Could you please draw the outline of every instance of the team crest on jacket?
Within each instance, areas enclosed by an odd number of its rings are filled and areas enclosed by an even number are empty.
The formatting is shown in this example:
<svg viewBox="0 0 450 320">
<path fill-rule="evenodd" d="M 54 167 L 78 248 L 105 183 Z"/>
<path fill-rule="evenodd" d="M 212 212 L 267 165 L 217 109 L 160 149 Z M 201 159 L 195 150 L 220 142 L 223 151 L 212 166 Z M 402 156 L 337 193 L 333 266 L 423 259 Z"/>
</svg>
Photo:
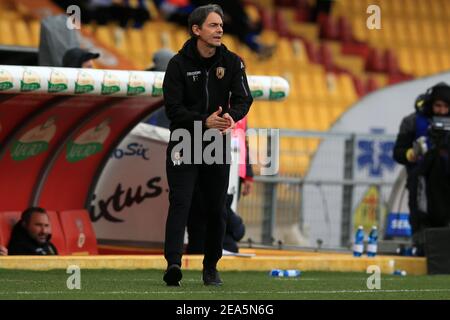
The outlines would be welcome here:
<svg viewBox="0 0 450 320">
<path fill-rule="evenodd" d="M 217 67 L 216 70 L 216 75 L 218 79 L 222 79 L 224 77 L 225 73 L 225 68 L 221 67 Z"/>
</svg>

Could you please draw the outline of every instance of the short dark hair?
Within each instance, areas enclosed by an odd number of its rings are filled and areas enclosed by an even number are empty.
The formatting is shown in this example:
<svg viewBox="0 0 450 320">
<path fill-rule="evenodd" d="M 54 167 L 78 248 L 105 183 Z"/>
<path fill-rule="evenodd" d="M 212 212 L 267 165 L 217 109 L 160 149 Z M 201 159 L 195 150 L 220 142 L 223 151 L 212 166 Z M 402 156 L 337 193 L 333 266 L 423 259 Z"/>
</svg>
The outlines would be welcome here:
<svg viewBox="0 0 450 320">
<path fill-rule="evenodd" d="M 215 4 L 209 4 L 202 6 L 198 7 L 192 12 L 191 13 L 188 18 L 188 23 L 189 33 L 191 36 L 195 36 L 195 35 L 192 30 L 192 25 L 197 25 L 201 27 L 207 18 L 209 14 L 213 12 L 218 14 L 222 19 L 223 21 L 224 15 L 222 8 L 219 5 Z"/>
<path fill-rule="evenodd" d="M 46 210 L 40 207 L 29 207 L 22 212 L 21 219 L 23 223 L 28 224 L 30 220 L 33 213 L 36 213 L 47 214 Z"/>
</svg>

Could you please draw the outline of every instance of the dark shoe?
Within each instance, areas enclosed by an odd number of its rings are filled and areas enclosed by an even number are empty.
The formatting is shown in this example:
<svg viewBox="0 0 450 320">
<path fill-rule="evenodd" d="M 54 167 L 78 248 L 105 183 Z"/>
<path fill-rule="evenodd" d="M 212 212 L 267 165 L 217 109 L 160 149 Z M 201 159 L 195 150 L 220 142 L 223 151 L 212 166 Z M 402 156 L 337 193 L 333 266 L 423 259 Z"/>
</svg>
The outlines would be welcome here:
<svg viewBox="0 0 450 320">
<path fill-rule="evenodd" d="M 171 264 L 167 269 L 164 274 L 163 280 L 166 282 L 167 286 L 180 286 L 179 282 L 182 278 L 182 274 L 180 266 L 176 264 Z"/>
<path fill-rule="evenodd" d="M 219 286 L 223 284 L 222 280 L 220 279 L 219 274 L 216 268 L 206 268 L 204 269 L 203 270 L 203 279 L 204 285 L 208 285 Z"/>
</svg>

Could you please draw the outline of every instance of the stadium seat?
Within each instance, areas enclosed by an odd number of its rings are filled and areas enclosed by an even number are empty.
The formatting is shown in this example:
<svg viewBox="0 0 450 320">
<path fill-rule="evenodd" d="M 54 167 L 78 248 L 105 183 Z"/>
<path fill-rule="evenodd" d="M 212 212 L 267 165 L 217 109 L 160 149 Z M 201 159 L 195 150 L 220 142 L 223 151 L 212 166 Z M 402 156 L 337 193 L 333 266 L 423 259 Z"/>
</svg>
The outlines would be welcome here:
<svg viewBox="0 0 450 320">
<path fill-rule="evenodd" d="M 2 32 L 0 32 L 0 44 L 3 45 L 15 45 L 16 43 L 13 35 L 13 31 L 11 23 L 11 21 L 4 19 L 0 19 L 0 30 L 2 30 Z"/>
<path fill-rule="evenodd" d="M 56 248 L 58 252 L 58 255 L 67 255 L 68 253 L 66 247 L 66 245 L 65 240 L 60 221 L 58 215 L 56 211 L 47 211 L 49 218 L 51 226 L 52 234 L 51 241 Z"/>
<path fill-rule="evenodd" d="M 69 254 L 81 255 L 98 254 L 97 242 L 94 230 L 87 211 L 85 210 L 67 210 L 65 211 L 60 211 L 58 215 L 61 223 L 66 245 L 67 250 Z"/>
<path fill-rule="evenodd" d="M 0 246 L 2 246 L 6 247 L 6 244 L 4 238 L 2 227 L 0 225 Z M 1 221 L 0 223 L 1 225 Z"/>
<path fill-rule="evenodd" d="M 19 211 L 7 211 L 3 212 L 0 212 L 0 232 L 2 235 L 2 241 L 0 244 L 6 247 L 7 247 L 8 243 L 9 243 L 12 230 L 15 224 L 19 221 L 21 216 L 21 212 Z"/>
<path fill-rule="evenodd" d="M 23 46 L 32 46 L 32 40 L 30 34 L 29 28 L 28 26 L 23 20 L 19 19 L 19 20 L 13 22 L 13 28 L 15 32 L 16 38 L 16 44 Z"/>
<path fill-rule="evenodd" d="M 32 44 L 33 47 L 37 47 L 39 46 L 40 38 L 40 21 L 36 19 L 29 22 L 30 32 L 32 33 L 30 33 Z"/>
</svg>

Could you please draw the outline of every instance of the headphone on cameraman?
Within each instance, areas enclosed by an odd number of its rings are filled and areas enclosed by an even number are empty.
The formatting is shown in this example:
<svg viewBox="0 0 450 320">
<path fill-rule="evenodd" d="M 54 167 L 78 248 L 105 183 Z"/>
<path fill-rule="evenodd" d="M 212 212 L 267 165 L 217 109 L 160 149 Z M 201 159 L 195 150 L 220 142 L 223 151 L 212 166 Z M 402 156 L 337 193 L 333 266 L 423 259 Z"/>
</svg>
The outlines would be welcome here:
<svg viewBox="0 0 450 320">
<path fill-rule="evenodd" d="M 427 106 L 431 106 L 433 102 L 433 91 L 438 87 L 448 87 L 450 90 L 450 86 L 445 82 L 440 82 L 427 89 L 425 93 L 421 94 L 416 98 L 415 103 L 415 107 L 416 111 L 418 111 L 422 113 L 424 113 L 430 110 L 426 110 Z"/>
</svg>

